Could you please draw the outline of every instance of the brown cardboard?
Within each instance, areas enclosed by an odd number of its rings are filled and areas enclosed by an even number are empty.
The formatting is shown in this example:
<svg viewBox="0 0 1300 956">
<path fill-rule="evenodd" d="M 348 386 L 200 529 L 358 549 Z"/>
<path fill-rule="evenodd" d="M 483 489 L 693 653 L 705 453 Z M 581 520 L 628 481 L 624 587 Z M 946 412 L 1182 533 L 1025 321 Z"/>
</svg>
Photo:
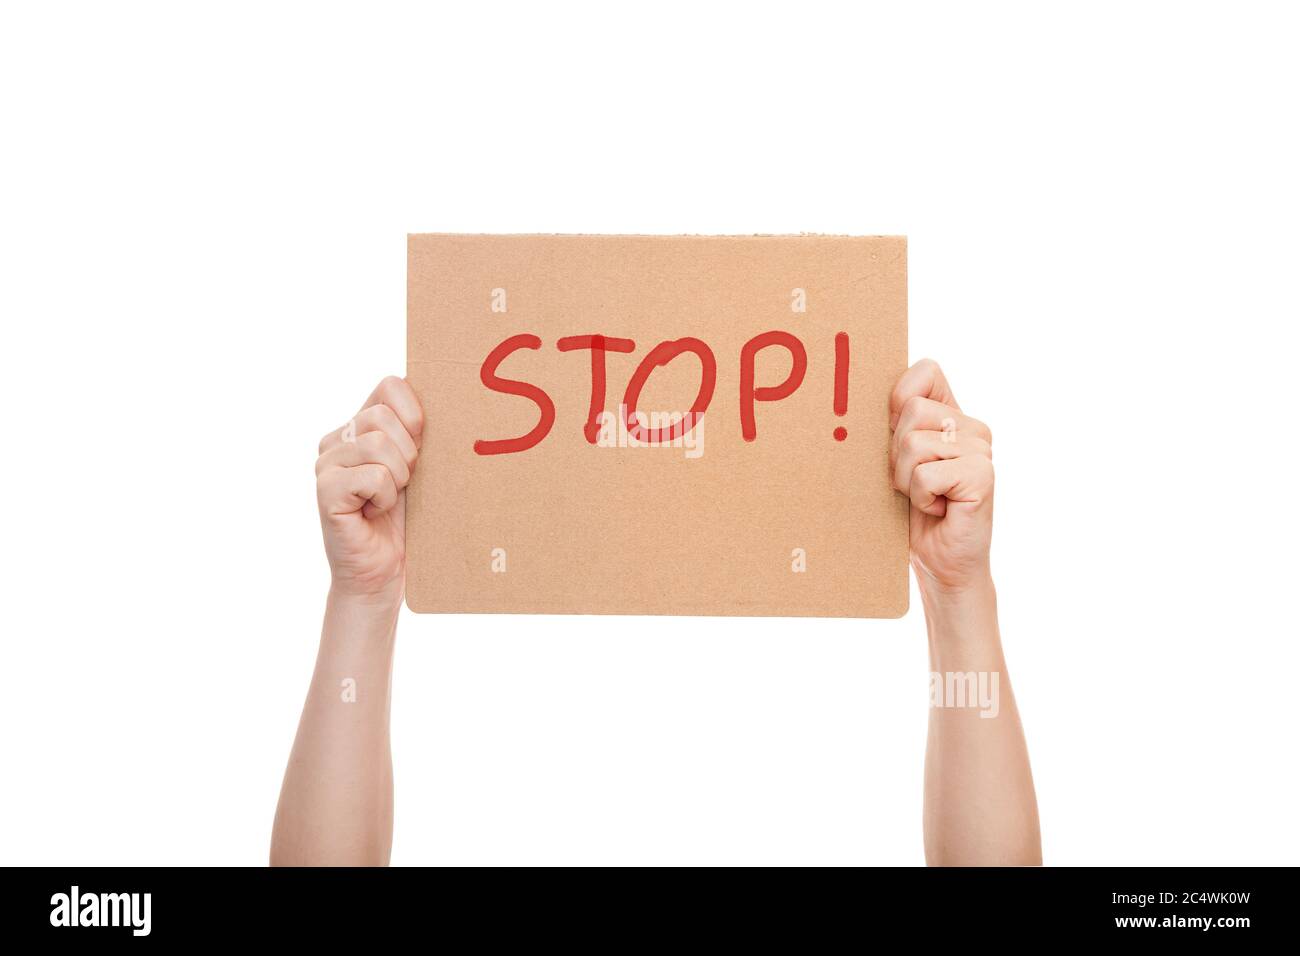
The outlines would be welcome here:
<svg viewBox="0 0 1300 956">
<path fill-rule="evenodd" d="M 889 392 L 906 365 L 906 240 L 902 237 L 766 236 L 735 237 L 411 235 L 408 244 L 408 376 L 427 415 L 421 455 L 409 488 L 407 603 L 418 612 L 553 613 L 895 617 L 908 609 L 907 501 L 891 489 L 887 466 Z M 686 337 L 702 340 L 716 361 L 716 385 L 700 425 L 670 446 L 621 447 L 622 430 L 610 424 L 638 367 L 657 344 Z M 545 438 L 526 451 L 481 454 L 537 427 L 542 414 L 533 399 L 490 390 L 482 379 L 485 358 L 505 340 L 520 334 L 536 335 L 540 348 L 520 348 L 501 361 L 496 376 L 540 387 L 554 404 L 554 422 Z M 636 408 L 642 412 L 687 412 L 700 388 L 703 360 L 689 350 L 649 373 Z M 806 351 L 806 374 L 791 395 L 778 397 L 794 363 L 791 352 L 777 344 L 756 351 L 753 382 L 761 399 L 754 403 L 754 440 L 741 437 L 742 348 L 755 336 L 775 330 L 791 333 Z M 562 338 L 595 334 L 633 340 L 634 352 L 605 351 L 607 421 L 593 446 L 585 433 L 593 387 L 593 352 L 556 347 Z M 836 415 L 837 332 L 848 336 L 847 409 Z M 666 429 L 665 421 L 633 420 Z"/>
</svg>

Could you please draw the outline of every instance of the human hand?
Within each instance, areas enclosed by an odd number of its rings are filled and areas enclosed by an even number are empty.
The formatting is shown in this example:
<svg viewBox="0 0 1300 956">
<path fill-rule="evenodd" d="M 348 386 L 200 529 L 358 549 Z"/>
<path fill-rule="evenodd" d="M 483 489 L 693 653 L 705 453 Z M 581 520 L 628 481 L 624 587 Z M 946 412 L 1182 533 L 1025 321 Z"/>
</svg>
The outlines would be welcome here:
<svg viewBox="0 0 1300 956">
<path fill-rule="evenodd" d="M 405 573 L 405 490 L 418 455 L 424 417 L 416 395 L 406 380 L 391 375 L 379 384 L 353 420 L 321 439 L 316 467 L 318 504 L 326 552 L 332 574 L 332 592 L 339 595 L 391 599 L 394 604 L 400 603 Z"/>
<path fill-rule="evenodd" d="M 965 592 L 990 582 L 989 553 L 992 529 L 994 473 L 991 457 L 991 433 L 987 425 L 962 413 L 941 368 L 932 360 L 923 359 L 903 373 L 890 396 L 892 438 L 890 464 L 894 487 L 910 497 L 910 536 L 911 558 L 923 596 L 928 598 Z"/>
</svg>

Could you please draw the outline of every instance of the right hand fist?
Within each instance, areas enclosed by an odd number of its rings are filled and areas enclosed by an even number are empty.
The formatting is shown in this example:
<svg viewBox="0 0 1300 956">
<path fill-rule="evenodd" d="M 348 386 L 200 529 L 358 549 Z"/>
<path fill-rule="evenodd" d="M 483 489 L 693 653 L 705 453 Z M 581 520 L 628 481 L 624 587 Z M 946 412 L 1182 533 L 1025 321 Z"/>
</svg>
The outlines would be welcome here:
<svg viewBox="0 0 1300 956">
<path fill-rule="evenodd" d="M 424 418 L 417 397 L 407 381 L 391 375 L 379 384 L 353 420 L 321 439 L 316 467 L 318 503 L 326 553 L 331 569 L 335 593 L 401 599 L 405 567 L 405 491 L 418 455 Z"/>
<path fill-rule="evenodd" d="M 988 582 L 994 483 L 990 430 L 988 426 L 962 412 L 940 367 L 929 359 L 918 361 L 901 376 L 890 398 L 892 439 L 889 459 L 895 488 L 910 497 L 910 553 L 922 594 L 962 592 Z"/>
</svg>

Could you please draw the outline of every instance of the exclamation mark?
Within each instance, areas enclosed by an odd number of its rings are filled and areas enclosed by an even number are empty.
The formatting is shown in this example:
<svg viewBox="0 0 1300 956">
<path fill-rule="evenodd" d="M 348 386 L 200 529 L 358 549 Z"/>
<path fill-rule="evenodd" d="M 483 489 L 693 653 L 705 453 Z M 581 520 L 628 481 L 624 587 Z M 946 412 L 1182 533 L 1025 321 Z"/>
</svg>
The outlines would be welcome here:
<svg viewBox="0 0 1300 956">
<path fill-rule="evenodd" d="M 847 413 L 848 399 L 849 351 L 849 339 L 847 333 L 841 332 L 835 336 L 835 369 L 833 407 L 835 416 L 843 416 Z M 841 426 L 834 429 L 833 436 L 836 441 L 844 441 L 847 436 L 847 429 Z"/>
</svg>

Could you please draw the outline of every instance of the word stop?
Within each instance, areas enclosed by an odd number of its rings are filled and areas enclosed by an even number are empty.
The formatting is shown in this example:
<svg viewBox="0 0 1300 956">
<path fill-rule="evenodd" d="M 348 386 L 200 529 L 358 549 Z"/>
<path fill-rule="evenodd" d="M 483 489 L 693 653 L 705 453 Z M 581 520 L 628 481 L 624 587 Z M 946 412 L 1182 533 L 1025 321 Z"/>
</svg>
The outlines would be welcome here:
<svg viewBox="0 0 1300 956">
<path fill-rule="evenodd" d="M 627 384 L 620 407 L 629 436 L 647 445 L 670 443 L 692 430 L 712 401 L 716 385 L 717 361 L 710 347 L 699 338 L 685 337 L 659 343 L 643 357 Z M 807 370 L 807 353 L 801 340 L 787 331 L 775 330 L 754 336 L 740 350 L 740 423 L 743 440 L 753 442 L 757 435 L 755 404 L 786 399 L 801 386 Z M 539 444 L 551 432 L 556 416 L 554 402 L 543 389 L 531 383 L 500 377 L 496 371 L 505 359 L 520 349 L 538 350 L 543 346 L 538 336 L 525 333 L 511 336 L 492 349 L 480 368 L 480 381 L 490 391 L 526 398 L 536 404 L 540 413 L 538 423 L 526 434 L 513 438 L 475 440 L 474 451 L 481 456 L 523 452 Z M 666 426 L 648 427 L 636 411 L 641 392 L 656 368 L 666 365 L 685 353 L 693 353 L 700 363 L 700 383 L 690 411 Z M 555 343 L 560 352 L 585 351 L 590 353 L 591 382 L 590 405 L 582 433 L 589 444 L 596 444 L 607 394 L 606 352 L 633 353 L 636 347 L 631 339 L 593 334 L 563 337 Z M 791 355 L 792 367 L 783 383 L 758 387 L 755 382 L 756 357 L 763 349 L 781 347 Z M 841 331 L 834 339 L 835 366 L 832 408 L 835 416 L 845 416 L 848 404 L 849 336 Z M 844 442 L 848 432 L 844 427 L 834 428 L 833 439 Z"/>
</svg>

